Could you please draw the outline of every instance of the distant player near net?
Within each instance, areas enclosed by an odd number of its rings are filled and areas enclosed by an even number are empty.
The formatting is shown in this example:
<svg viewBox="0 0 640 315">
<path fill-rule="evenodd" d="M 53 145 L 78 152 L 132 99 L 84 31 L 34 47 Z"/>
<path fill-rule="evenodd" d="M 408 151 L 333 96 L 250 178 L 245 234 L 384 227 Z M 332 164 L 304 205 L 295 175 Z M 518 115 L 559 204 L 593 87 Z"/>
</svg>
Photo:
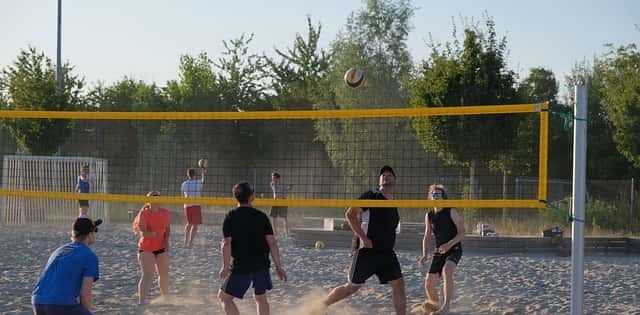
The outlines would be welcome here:
<svg viewBox="0 0 640 315">
<path fill-rule="evenodd" d="M 422 245 L 422 255 L 419 259 L 420 266 L 424 265 L 428 256 L 432 233 L 435 235 L 436 247 L 428 273 L 425 280 L 425 288 L 427 299 L 422 305 L 423 312 L 434 314 L 447 314 L 453 297 L 454 285 L 453 277 L 457 266 L 462 256 L 462 249 L 461 242 L 465 236 L 465 230 L 462 219 L 455 208 L 439 208 L 435 207 L 425 215 L 425 230 Z M 430 200 L 436 200 L 447 199 L 447 194 L 444 186 L 434 184 L 429 187 L 428 193 Z M 442 306 L 438 308 L 438 304 L 439 300 L 436 288 L 436 284 L 442 276 L 444 279 L 444 288 L 443 292 L 444 298 Z"/>
<path fill-rule="evenodd" d="M 371 276 L 376 275 L 381 284 L 389 284 L 392 290 L 392 299 L 395 313 L 399 315 L 406 314 L 406 304 L 405 287 L 400 265 L 394 251 L 396 231 L 399 221 L 399 214 L 396 207 L 349 207 L 346 213 L 346 219 L 352 230 L 358 238 L 357 247 L 351 264 L 347 283 L 333 289 L 324 300 L 320 308 L 325 308 L 355 293 Z M 393 200 L 393 190 L 396 178 L 395 173 L 390 166 L 385 165 L 379 171 L 379 188 L 365 192 L 359 199 L 376 200 Z"/>
<path fill-rule="evenodd" d="M 286 184 L 282 179 L 280 174 L 274 171 L 271 175 L 271 179 L 270 186 L 272 190 L 273 195 L 273 199 L 287 199 L 287 193 L 291 188 L 291 186 Z M 288 224 L 288 206 L 272 206 L 270 211 L 270 215 L 273 221 L 273 227 L 274 235 L 277 234 L 277 219 L 282 218 L 284 222 L 285 235 L 288 235 L 289 231 Z"/>
<path fill-rule="evenodd" d="M 198 204 L 184 204 L 184 212 L 186 224 L 185 225 L 185 236 L 184 243 L 186 247 L 191 247 L 192 245 L 198 230 L 198 225 L 202 224 L 202 219 L 201 206 Z M 191 168 L 187 169 L 187 175 L 188 179 L 181 184 L 181 190 L 184 197 L 189 197 L 196 198 L 201 197 L 206 171 L 206 164 L 205 160 L 199 160 L 198 165 L 201 171 L 200 179 L 195 179 L 195 169 Z"/>
<path fill-rule="evenodd" d="M 75 191 L 79 193 L 90 193 L 92 181 L 93 181 L 90 174 L 90 169 L 88 164 L 82 164 L 80 170 L 80 174 L 77 178 L 76 184 Z M 79 216 L 84 217 L 88 216 L 89 204 L 89 200 L 78 200 L 79 210 Z"/>
</svg>

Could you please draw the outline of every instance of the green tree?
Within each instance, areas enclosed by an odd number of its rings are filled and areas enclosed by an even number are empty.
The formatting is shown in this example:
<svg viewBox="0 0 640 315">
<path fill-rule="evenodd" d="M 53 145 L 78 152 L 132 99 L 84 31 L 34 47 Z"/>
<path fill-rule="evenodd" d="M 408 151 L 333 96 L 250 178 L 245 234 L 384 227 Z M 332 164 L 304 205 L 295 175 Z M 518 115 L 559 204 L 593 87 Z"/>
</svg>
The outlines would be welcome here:
<svg viewBox="0 0 640 315">
<path fill-rule="evenodd" d="M 82 120 L 76 130 L 80 133 L 84 130 L 93 130 L 95 137 L 90 141 L 102 141 L 99 145 L 94 147 L 86 143 L 87 148 L 78 148 L 80 153 L 99 156 L 108 159 L 110 164 L 111 181 L 116 184 L 111 186 L 121 189 L 121 192 L 142 191 L 147 188 L 130 187 L 128 179 L 134 174 L 137 179 L 146 176 L 149 184 L 157 185 L 158 176 L 157 171 L 162 168 L 163 159 L 153 158 L 159 154 L 166 154 L 167 150 L 162 151 L 158 141 L 161 137 L 164 130 L 161 126 L 170 122 L 151 120 L 101 120 L 97 121 Z M 149 84 L 140 80 L 126 77 L 110 85 L 100 83 L 88 93 L 88 104 L 93 110 L 100 111 L 132 112 L 141 111 L 166 111 L 174 109 L 169 104 L 162 90 L 154 84 Z M 81 150 L 91 150 L 86 153 Z"/>
<path fill-rule="evenodd" d="M 62 94 L 56 94 L 56 73 L 55 66 L 49 58 L 35 48 L 31 47 L 21 51 L 13 65 L 5 68 L 0 75 L 0 92 L 3 96 L 2 109 L 9 110 L 37 110 L 70 111 L 77 110 L 82 104 L 82 90 L 84 83 L 82 79 L 72 73 L 73 67 L 66 63 L 62 68 L 65 85 Z M 59 147 L 70 135 L 73 125 L 71 121 L 64 119 L 5 119 L 2 123 L 4 127 L 8 129 L 12 137 L 24 153 L 39 155 L 55 153 Z"/>
<path fill-rule="evenodd" d="M 462 48 L 456 37 L 455 26 L 453 34 L 455 41 L 444 46 L 432 44 L 432 51 L 430 57 L 424 61 L 412 86 L 410 104 L 414 107 L 429 107 L 462 106 L 496 104 L 514 104 L 518 99 L 515 84 L 515 73 L 506 67 L 507 38 L 497 39 L 493 19 L 487 18 L 485 31 L 476 26 L 467 26 L 464 31 L 464 37 Z M 481 116 L 449 116 L 417 118 L 413 120 L 413 126 L 419 140 L 426 151 L 433 152 L 447 164 L 466 166 L 470 172 L 470 196 L 476 199 L 478 192 L 476 170 L 480 167 L 486 167 L 489 161 L 493 161 L 495 167 L 506 170 L 505 162 L 513 160 L 505 155 L 512 147 L 517 135 L 519 120 L 512 115 L 485 115 Z"/>
<path fill-rule="evenodd" d="M 617 149 L 613 138 L 614 130 L 608 114 L 603 105 L 604 78 L 603 73 L 605 69 L 602 60 L 597 59 L 591 64 L 585 62 L 579 63 L 574 66 L 570 75 L 566 77 L 566 84 L 567 90 L 573 93 L 575 84 L 582 83 L 587 84 L 588 94 L 587 135 L 587 176 L 591 179 L 599 179 L 626 178 L 638 172 Z"/>
<path fill-rule="evenodd" d="M 319 49 L 318 45 L 322 27 L 319 23 L 316 29 L 307 16 L 307 33 L 306 38 L 297 33 L 292 48 L 288 48 L 284 51 L 276 48 L 275 52 L 280 59 L 264 57 L 267 67 L 267 75 L 271 80 L 270 89 L 274 91 L 271 101 L 274 108 L 287 110 L 296 109 L 311 109 L 313 102 L 312 98 L 318 94 L 320 83 L 326 76 L 332 58 L 324 49 Z"/>
<path fill-rule="evenodd" d="M 224 110 L 220 101 L 219 91 L 216 80 L 216 75 L 213 70 L 213 61 L 204 52 L 195 57 L 188 55 L 181 55 L 179 63 L 179 80 L 172 80 L 168 82 L 165 92 L 171 103 L 175 105 L 177 111 L 219 111 Z"/>
<path fill-rule="evenodd" d="M 635 44 L 613 49 L 604 60 L 603 65 L 602 105 L 613 128 L 613 139 L 618 150 L 636 169 L 640 169 L 640 53 Z"/>
<path fill-rule="evenodd" d="M 349 17 L 345 28 L 331 44 L 331 52 L 332 60 L 326 78 L 320 84 L 314 107 L 318 109 L 340 109 L 406 107 L 408 98 L 407 91 L 403 83 L 411 72 L 412 65 L 406 42 L 411 27 L 409 23 L 414 11 L 409 1 L 386 1 L 370 0 L 365 2 L 365 8 Z M 385 163 L 400 163 L 407 156 L 406 152 L 419 147 L 414 139 L 407 120 L 397 119 L 342 119 L 328 120 L 316 120 L 315 125 L 317 137 L 324 145 L 332 163 L 347 175 L 349 189 L 358 190 L 362 188 L 356 185 L 368 184 L 372 183 L 371 170 Z M 343 81 L 344 72 L 351 67 L 363 68 L 366 74 L 366 81 L 364 87 L 354 89 L 346 86 Z"/>
<path fill-rule="evenodd" d="M 215 65 L 218 70 L 217 77 L 217 83 L 220 89 L 221 101 L 228 109 L 236 106 L 242 110 L 256 110 L 273 109 L 266 101 L 265 91 L 267 87 L 264 82 L 266 65 L 264 59 L 258 55 L 249 53 L 250 44 L 253 39 L 253 34 L 247 35 L 243 34 L 238 38 L 222 42 L 226 50 L 222 53 L 223 57 L 219 58 Z"/>
<path fill-rule="evenodd" d="M 548 162 L 548 175 L 553 178 L 569 178 L 571 174 L 571 139 L 572 133 L 564 121 L 565 117 L 569 117 L 572 110 L 569 106 L 558 103 L 558 88 L 559 84 L 552 71 L 542 68 L 532 68 L 527 77 L 520 82 L 518 89 L 522 103 L 539 103 L 548 101 L 550 110 L 549 121 Z M 515 161 L 528 163 L 537 162 L 526 156 L 534 156 L 538 153 L 532 149 L 538 147 L 539 120 L 537 115 L 527 115 L 520 125 L 516 142 L 516 151 L 521 154 Z M 537 171 L 537 167 L 532 169 L 531 164 L 525 164 L 514 168 L 516 175 L 527 175 L 532 171 Z M 531 173 L 532 176 L 537 176 L 537 173 Z"/>
</svg>

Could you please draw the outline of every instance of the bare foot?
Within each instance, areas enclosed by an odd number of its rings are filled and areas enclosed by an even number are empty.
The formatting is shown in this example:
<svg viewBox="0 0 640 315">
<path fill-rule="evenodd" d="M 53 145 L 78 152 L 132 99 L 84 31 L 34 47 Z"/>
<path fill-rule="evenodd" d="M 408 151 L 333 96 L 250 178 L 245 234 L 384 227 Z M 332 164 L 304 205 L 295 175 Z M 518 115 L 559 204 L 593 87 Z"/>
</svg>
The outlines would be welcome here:
<svg viewBox="0 0 640 315">
<path fill-rule="evenodd" d="M 438 310 L 430 313 L 430 315 L 442 315 L 447 314 L 449 313 L 449 309 L 448 305 L 444 305 Z"/>
<path fill-rule="evenodd" d="M 429 314 L 438 310 L 438 306 L 435 302 L 431 301 L 425 301 L 425 302 L 421 304 L 421 309 L 424 313 Z"/>
</svg>

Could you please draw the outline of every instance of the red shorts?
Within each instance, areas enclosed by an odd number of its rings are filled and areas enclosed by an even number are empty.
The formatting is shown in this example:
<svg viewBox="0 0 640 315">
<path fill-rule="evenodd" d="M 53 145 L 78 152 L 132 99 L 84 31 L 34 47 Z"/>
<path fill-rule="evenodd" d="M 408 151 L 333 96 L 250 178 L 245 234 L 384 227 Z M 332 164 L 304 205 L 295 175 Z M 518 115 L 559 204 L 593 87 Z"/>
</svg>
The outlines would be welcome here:
<svg viewBox="0 0 640 315">
<path fill-rule="evenodd" d="M 202 220 L 201 207 L 199 206 L 190 206 L 184 208 L 184 213 L 188 224 L 202 224 Z"/>
</svg>

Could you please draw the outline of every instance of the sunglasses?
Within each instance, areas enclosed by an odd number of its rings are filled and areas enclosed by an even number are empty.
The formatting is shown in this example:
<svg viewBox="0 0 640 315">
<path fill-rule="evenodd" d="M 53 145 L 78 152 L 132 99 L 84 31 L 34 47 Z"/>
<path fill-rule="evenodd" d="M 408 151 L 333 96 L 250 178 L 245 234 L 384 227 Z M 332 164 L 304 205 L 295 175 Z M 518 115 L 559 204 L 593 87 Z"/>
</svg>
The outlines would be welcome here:
<svg viewBox="0 0 640 315">
<path fill-rule="evenodd" d="M 442 198 L 444 197 L 444 193 L 441 191 L 435 191 L 431 193 L 431 196 L 434 198 Z"/>
</svg>

